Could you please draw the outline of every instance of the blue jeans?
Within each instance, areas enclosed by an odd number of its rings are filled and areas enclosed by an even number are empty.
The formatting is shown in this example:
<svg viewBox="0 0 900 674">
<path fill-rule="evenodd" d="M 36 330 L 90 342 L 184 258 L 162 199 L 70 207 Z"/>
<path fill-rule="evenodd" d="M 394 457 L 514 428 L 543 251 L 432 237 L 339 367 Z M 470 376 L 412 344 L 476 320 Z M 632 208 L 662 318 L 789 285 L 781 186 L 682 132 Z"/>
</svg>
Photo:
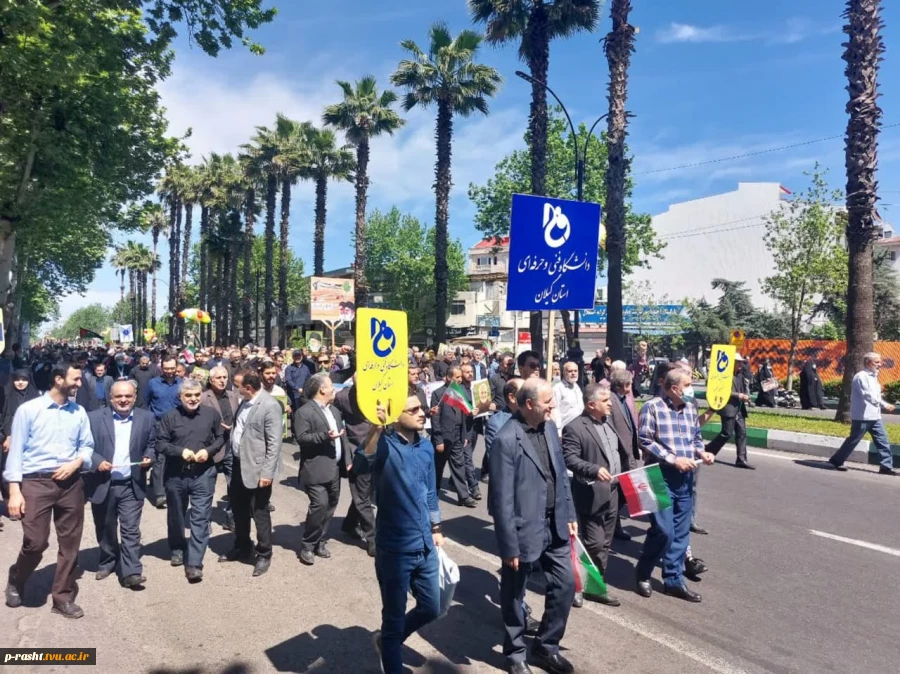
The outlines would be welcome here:
<svg viewBox="0 0 900 674">
<path fill-rule="evenodd" d="M 829 460 L 833 464 L 839 466 L 844 463 L 861 440 L 869 433 L 881 456 L 881 466 L 889 469 L 893 468 L 893 458 L 891 448 L 882 419 L 868 421 L 858 420 L 852 420 L 850 435 Z"/>
<path fill-rule="evenodd" d="M 648 580 L 657 562 L 662 558 L 662 574 L 665 585 L 675 587 L 683 585 L 684 558 L 689 545 L 690 529 L 694 498 L 693 493 L 694 476 L 692 472 L 682 473 L 668 466 L 660 466 L 669 490 L 672 507 L 650 515 L 651 523 L 636 570 L 638 580 Z"/>
<path fill-rule="evenodd" d="M 200 472 L 186 471 L 182 474 L 168 475 L 165 480 L 165 488 L 167 504 L 168 543 L 171 551 L 184 550 L 184 566 L 202 568 L 210 534 L 211 513 L 217 473 L 214 468 Z M 186 513 L 190 503 L 190 542 L 188 543 L 184 534 Z"/>
<path fill-rule="evenodd" d="M 438 617 L 440 604 L 439 569 L 437 548 L 408 553 L 393 553 L 377 548 L 375 567 L 382 598 L 382 664 L 386 674 L 399 674 L 403 671 L 402 658 L 402 644 L 410 635 Z M 411 588 L 416 599 L 416 607 L 406 613 L 407 593 Z"/>
</svg>

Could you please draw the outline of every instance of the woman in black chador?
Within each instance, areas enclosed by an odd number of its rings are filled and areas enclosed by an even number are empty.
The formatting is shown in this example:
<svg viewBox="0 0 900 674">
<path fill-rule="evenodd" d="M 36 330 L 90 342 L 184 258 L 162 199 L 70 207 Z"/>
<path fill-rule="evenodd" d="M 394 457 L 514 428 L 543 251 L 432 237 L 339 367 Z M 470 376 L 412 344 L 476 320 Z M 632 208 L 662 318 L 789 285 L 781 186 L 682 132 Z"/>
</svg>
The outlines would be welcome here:
<svg viewBox="0 0 900 674">
<path fill-rule="evenodd" d="M 824 402 L 824 389 L 818 374 L 816 364 L 812 360 L 808 360 L 804 365 L 800 375 L 800 397 L 801 405 L 804 410 L 815 408 L 826 409 Z"/>
<path fill-rule="evenodd" d="M 38 397 L 39 393 L 32 381 L 30 372 L 27 368 L 14 371 L 4 390 L 0 392 L 4 396 L 0 405 L 0 439 L 2 454 L 0 461 L 0 476 L 5 466 L 10 440 L 12 422 L 16 411 L 21 404 Z M 5 482 L 2 486 L 2 492 L 5 499 L 7 496 L 7 488 Z"/>
<path fill-rule="evenodd" d="M 759 386 L 759 392 L 756 401 L 756 405 L 773 408 L 776 406 L 775 401 L 775 395 L 776 389 L 772 389 L 768 391 L 763 390 L 763 383 L 773 378 L 774 376 L 771 366 L 770 359 L 766 358 L 760 367 L 757 374 L 757 382 Z"/>
</svg>

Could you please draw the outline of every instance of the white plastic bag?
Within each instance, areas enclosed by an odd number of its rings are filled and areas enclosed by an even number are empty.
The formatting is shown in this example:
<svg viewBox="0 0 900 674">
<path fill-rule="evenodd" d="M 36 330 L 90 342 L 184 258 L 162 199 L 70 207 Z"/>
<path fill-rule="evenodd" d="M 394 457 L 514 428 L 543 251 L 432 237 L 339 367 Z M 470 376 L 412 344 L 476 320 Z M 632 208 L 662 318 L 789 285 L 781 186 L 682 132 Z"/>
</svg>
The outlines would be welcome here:
<svg viewBox="0 0 900 674">
<path fill-rule="evenodd" d="M 459 567 L 454 563 L 444 551 L 442 546 L 438 548 L 439 564 L 440 610 L 439 617 L 446 615 L 449 610 L 455 591 L 455 589 L 460 579 Z"/>
</svg>

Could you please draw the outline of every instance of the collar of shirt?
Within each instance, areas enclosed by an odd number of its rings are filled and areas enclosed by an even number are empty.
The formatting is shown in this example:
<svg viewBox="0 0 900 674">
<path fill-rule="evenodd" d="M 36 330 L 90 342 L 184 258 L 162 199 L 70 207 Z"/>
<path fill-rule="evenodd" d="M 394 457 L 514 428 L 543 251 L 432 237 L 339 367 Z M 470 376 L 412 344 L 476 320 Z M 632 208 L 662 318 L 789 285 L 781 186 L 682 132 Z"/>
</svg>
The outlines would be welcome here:
<svg viewBox="0 0 900 674">
<path fill-rule="evenodd" d="M 117 412 L 113 412 L 113 420 L 123 422 L 129 422 L 133 420 L 134 414 L 132 410 L 127 417 L 123 417 Z"/>
<path fill-rule="evenodd" d="M 48 391 L 43 397 L 45 400 L 45 407 L 52 409 L 70 409 L 75 403 L 71 398 L 67 398 L 66 402 L 62 405 L 58 404 L 52 397 Z"/>
<path fill-rule="evenodd" d="M 660 398 L 669 409 L 679 412 L 683 410 L 686 406 L 686 403 L 683 402 L 677 405 L 667 396 L 660 395 Z"/>
<path fill-rule="evenodd" d="M 545 422 L 541 422 L 541 424 L 536 428 L 531 427 L 525 420 L 523 416 L 517 413 L 514 417 L 520 424 L 526 433 L 540 434 L 544 433 L 545 427 Z"/>
<path fill-rule="evenodd" d="M 330 408 L 330 404 L 324 404 L 318 400 L 314 398 L 313 402 L 315 402 L 323 411 L 328 409 Z"/>
</svg>

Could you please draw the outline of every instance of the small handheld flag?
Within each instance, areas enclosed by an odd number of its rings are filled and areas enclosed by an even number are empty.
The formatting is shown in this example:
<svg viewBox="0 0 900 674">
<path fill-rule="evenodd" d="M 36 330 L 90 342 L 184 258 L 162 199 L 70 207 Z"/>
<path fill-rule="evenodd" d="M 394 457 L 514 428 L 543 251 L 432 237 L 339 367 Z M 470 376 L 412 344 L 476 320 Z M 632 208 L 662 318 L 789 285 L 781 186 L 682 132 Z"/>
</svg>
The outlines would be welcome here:
<svg viewBox="0 0 900 674">
<path fill-rule="evenodd" d="M 473 405 L 464 394 L 464 390 L 460 384 L 453 382 L 447 388 L 441 400 L 442 403 L 445 403 L 459 410 L 468 415 L 473 414 L 474 410 Z"/>
<path fill-rule="evenodd" d="M 576 591 L 589 595 L 600 596 L 606 595 L 608 591 L 601 572 L 595 564 L 577 536 L 571 536 L 570 541 L 570 552 L 575 577 Z"/>
<path fill-rule="evenodd" d="M 643 514 L 657 512 L 668 508 L 672 505 L 668 489 L 658 464 L 652 464 L 616 476 L 625 495 L 630 517 L 636 517 Z"/>
<path fill-rule="evenodd" d="M 103 336 L 97 333 L 83 328 L 79 328 L 79 335 L 80 339 L 95 339 L 103 341 Z"/>
</svg>

